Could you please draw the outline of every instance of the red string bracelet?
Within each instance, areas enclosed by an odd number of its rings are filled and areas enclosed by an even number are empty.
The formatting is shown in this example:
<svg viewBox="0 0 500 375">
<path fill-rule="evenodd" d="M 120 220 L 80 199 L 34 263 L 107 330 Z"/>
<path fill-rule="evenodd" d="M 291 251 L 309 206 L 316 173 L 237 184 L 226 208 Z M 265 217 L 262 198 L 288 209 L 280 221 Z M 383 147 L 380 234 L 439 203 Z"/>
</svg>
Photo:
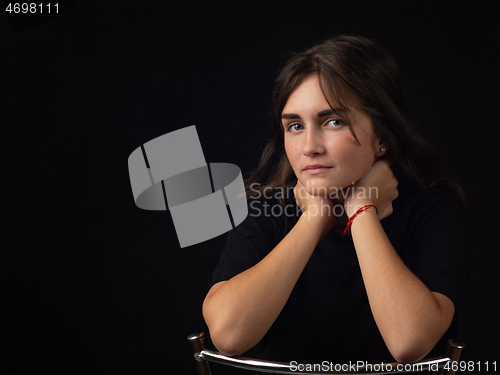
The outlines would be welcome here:
<svg viewBox="0 0 500 375">
<path fill-rule="evenodd" d="M 374 205 L 365 205 L 357 210 L 350 218 L 345 229 L 343 233 L 344 235 L 348 229 L 350 233 L 351 232 L 350 227 L 351 226 L 354 219 L 359 213 L 368 209 L 372 207 L 374 207 L 376 211 L 376 212 L 378 216 L 378 210 L 376 206 Z"/>
</svg>

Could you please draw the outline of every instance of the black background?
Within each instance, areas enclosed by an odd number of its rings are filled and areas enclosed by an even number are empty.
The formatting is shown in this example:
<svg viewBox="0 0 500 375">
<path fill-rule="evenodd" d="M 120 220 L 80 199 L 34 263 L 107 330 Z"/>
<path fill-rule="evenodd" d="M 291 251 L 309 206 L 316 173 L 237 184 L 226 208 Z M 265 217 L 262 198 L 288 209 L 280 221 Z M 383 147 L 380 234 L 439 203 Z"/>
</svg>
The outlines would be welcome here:
<svg viewBox="0 0 500 375">
<path fill-rule="evenodd" d="M 2 180 L 3 189 L 2 302 L 2 356 L 0 373 L 12 374 L 49 370 L 53 373 L 177 373 L 194 374 L 195 369 L 186 336 L 193 331 L 206 329 L 201 314 L 201 305 L 225 241 L 225 235 L 181 250 L 169 212 L 143 211 L 135 206 L 129 181 L 127 159 L 133 150 L 155 137 L 191 125 L 196 125 L 207 162 L 224 162 L 237 164 L 245 175 L 255 167 L 269 131 L 271 90 L 279 67 L 290 51 L 298 51 L 324 38 L 342 33 L 355 33 L 374 38 L 391 51 L 402 69 L 414 123 L 438 149 L 444 165 L 460 181 L 469 197 L 470 231 L 474 242 L 469 252 L 471 275 L 464 294 L 470 304 L 460 314 L 460 339 L 467 343 L 461 359 L 478 362 L 498 360 L 498 221 L 498 57 L 499 31 L 493 1 L 343 1 L 235 3 L 146 1 L 67 2 L 66 13 L 42 24 L 16 31 L 19 25 L 2 10 L 0 31 L 2 78 Z"/>
</svg>

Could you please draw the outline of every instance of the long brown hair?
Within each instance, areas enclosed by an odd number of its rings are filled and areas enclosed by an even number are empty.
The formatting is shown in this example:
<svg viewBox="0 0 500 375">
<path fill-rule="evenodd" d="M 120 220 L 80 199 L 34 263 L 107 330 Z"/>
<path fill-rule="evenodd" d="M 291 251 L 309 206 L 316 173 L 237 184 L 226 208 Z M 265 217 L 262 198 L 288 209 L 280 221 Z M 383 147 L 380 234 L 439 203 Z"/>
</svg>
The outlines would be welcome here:
<svg viewBox="0 0 500 375">
<path fill-rule="evenodd" d="M 293 55 L 284 66 L 276 80 L 273 95 L 273 120 L 271 136 L 263 152 L 258 166 L 245 181 L 247 196 L 251 197 L 266 188 L 283 188 L 294 186 L 296 178 L 286 155 L 284 145 L 284 132 L 281 120 L 282 111 L 291 92 L 303 79 L 311 75 L 316 75 L 325 98 L 333 109 L 331 100 L 335 101 L 335 105 L 345 108 L 347 103 L 351 103 L 363 111 L 371 118 L 375 135 L 388 142 L 389 147 L 384 157 L 390 161 L 396 178 L 406 180 L 422 188 L 428 188 L 434 186 L 445 186 L 465 203 L 465 196 L 460 186 L 440 165 L 436 151 L 417 131 L 408 118 L 408 112 L 399 68 L 390 53 L 376 42 L 368 38 L 354 35 L 341 35 L 326 40 L 300 53 Z M 350 125 L 354 137 L 357 141 L 355 132 Z"/>
</svg>

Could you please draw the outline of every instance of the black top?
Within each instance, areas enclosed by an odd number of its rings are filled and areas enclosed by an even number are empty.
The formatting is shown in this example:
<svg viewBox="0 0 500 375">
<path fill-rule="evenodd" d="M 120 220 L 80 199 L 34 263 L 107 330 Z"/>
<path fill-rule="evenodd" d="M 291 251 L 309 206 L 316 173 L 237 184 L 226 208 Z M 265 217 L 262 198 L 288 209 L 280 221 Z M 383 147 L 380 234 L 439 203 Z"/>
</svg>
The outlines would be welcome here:
<svg viewBox="0 0 500 375">
<path fill-rule="evenodd" d="M 374 320 L 369 304 L 352 238 L 338 235 L 331 230 L 318 244 L 295 286 L 281 313 L 266 335 L 254 349 L 252 355 L 262 359 L 285 362 L 296 361 L 300 363 L 320 363 L 324 361 L 341 364 L 358 361 L 366 361 L 370 363 L 393 362 Z M 432 291 L 439 292 L 450 298 L 458 309 L 459 296 L 467 274 L 463 256 L 467 247 L 467 223 L 465 209 L 459 200 L 441 188 L 419 189 L 400 183 L 398 197 L 393 203 L 393 213 L 382 221 L 383 228 L 395 249 L 408 268 Z M 292 189 L 288 191 L 284 209 L 270 192 L 258 199 L 249 199 L 249 214 L 244 222 L 230 232 L 219 263 L 214 272 L 212 284 L 229 279 L 258 263 L 281 241 L 296 223 L 302 212 L 295 202 Z M 430 355 L 444 355 L 444 344 L 448 338 L 456 338 L 456 318 L 450 328 Z"/>
</svg>

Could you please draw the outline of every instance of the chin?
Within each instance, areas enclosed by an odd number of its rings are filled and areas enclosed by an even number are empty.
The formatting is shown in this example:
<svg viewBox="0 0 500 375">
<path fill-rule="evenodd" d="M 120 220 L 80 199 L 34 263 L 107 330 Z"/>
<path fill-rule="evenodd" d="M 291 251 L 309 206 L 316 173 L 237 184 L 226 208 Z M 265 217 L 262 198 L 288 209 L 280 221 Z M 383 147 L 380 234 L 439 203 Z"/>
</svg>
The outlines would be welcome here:
<svg viewBox="0 0 500 375">
<path fill-rule="evenodd" d="M 308 181 L 305 187 L 309 194 L 323 198 L 325 198 L 328 196 L 336 196 L 343 187 L 333 185 L 325 182 L 326 181 L 311 180 L 313 181 Z"/>
</svg>

